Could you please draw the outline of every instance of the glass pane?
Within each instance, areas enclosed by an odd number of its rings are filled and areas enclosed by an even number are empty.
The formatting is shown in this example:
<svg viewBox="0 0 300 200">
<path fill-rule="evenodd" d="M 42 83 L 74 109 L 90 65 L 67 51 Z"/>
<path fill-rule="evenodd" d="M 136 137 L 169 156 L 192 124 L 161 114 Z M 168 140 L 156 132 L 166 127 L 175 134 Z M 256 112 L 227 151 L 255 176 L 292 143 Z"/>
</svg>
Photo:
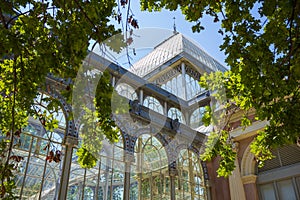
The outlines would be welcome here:
<svg viewBox="0 0 300 200">
<path fill-rule="evenodd" d="M 203 123 L 202 122 L 202 118 L 204 114 L 205 108 L 203 107 L 201 107 L 197 109 L 192 113 L 190 120 L 190 124 L 192 128 L 196 128 L 200 127 Z"/>
<path fill-rule="evenodd" d="M 262 198 L 264 200 L 276 200 L 275 193 L 273 186 L 273 184 L 271 183 L 269 184 L 261 185 L 260 187 Z"/>
<path fill-rule="evenodd" d="M 280 181 L 277 183 L 278 191 L 280 199 L 296 200 L 295 192 L 293 186 L 291 179 L 287 180 Z"/>
<path fill-rule="evenodd" d="M 150 96 L 146 97 L 143 104 L 144 106 L 149 108 L 150 109 L 155 111 L 161 114 L 163 114 L 163 108 L 159 101 L 153 97 L 148 97 Z"/>
</svg>

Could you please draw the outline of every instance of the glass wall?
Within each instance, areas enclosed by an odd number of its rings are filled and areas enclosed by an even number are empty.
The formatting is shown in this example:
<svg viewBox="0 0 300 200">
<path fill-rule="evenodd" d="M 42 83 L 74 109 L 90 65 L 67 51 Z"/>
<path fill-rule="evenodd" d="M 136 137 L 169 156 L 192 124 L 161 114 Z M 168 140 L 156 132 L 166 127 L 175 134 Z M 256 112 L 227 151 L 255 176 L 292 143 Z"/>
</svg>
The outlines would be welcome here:
<svg viewBox="0 0 300 200">
<path fill-rule="evenodd" d="M 205 89 L 200 87 L 199 83 L 199 79 L 195 80 L 194 76 L 190 75 L 190 72 L 198 75 L 199 77 L 200 75 L 199 73 L 188 66 L 186 66 L 186 70 L 187 72 L 186 74 L 182 74 L 181 72 L 174 77 L 170 78 L 170 79 L 165 81 L 161 86 L 161 88 L 185 100 L 189 100 L 195 97 L 205 91 L 207 91 Z"/>
<path fill-rule="evenodd" d="M 197 128 L 201 126 L 202 124 L 203 126 L 202 118 L 204 114 L 205 110 L 205 108 L 203 107 L 199 107 L 201 108 L 197 108 L 196 111 L 195 109 L 191 115 L 190 120 L 190 127 L 193 128 Z"/>
<path fill-rule="evenodd" d="M 49 102 L 49 96 L 41 94 L 35 100 L 34 108 L 38 116 L 43 116 L 43 113 L 52 114 L 59 127 L 50 131 L 46 131 L 45 127 L 41 123 L 43 119 L 37 119 L 30 117 L 29 120 L 28 126 L 22 129 L 21 132 L 20 137 L 14 137 L 14 147 L 11 155 L 16 159 L 21 159 L 17 166 L 16 187 L 16 194 L 18 194 L 20 199 L 53 199 L 57 197 L 62 167 L 63 153 L 64 149 L 62 145 L 62 142 L 64 138 L 66 121 L 63 113 L 61 109 L 55 110 L 47 109 Z"/>
<path fill-rule="evenodd" d="M 111 144 L 106 140 L 103 140 L 103 145 L 99 155 L 95 155 L 98 159 L 97 165 L 91 169 L 85 169 L 81 168 L 77 161 L 77 146 L 70 151 L 71 159 L 65 163 L 64 160 L 67 150 L 62 144 L 65 139 L 65 134 L 66 122 L 62 110 L 55 111 L 47 110 L 47 100 L 48 96 L 41 95 L 37 100 L 36 108 L 41 112 L 47 112 L 57 118 L 59 127 L 51 131 L 46 131 L 42 125 L 38 120 L 31 118 L 29 124 L 23 131 L 20 138 L 16 138 L 13 154 L 21 156 L 23 160 L 18 164 L 18 171 L 16 182 L 17 187 L 16 191 L 19 195 L 21 199 L 57 199 L 61 185 L 61 179 L 64 175 L 65 171 L 64 165 L 70 165 L 70 170 L 68 182 L 67 199 L 76 200 L 120 200 L 124 198 L 125 188 L 129 188 L 129 195 L 131 200 L 157 200 L 167 200 L 171 199 L 171 193 L 175 193 L 178 199 L 205 199 L 205 192 L 200 161 L 194 153 L 188 150 L 181 151 L 177 161 L 178 169 L 178 176 L 175 177 L 175 181 L 176 191 L 171 191 L 171 180 L 169 174 L 168 158 L 164 145 L 153 135 L 147 134 L 143 134 L 136 139 L 134 150 L 134 158 L 132 162 L 127 162 L 124 158 L 124 145 L 130 141 L 124 141 L 120 132 L 119 143 Z M 147 97 L 144 102 L 148 107 L 162 114 L 163 108 L 156 98 L 151 97 Z M 169 117 L 174 118 L 178 118 L 181 123 L 185 121 L 180 110 L 172 107 L 169 111 Z M 127 92 L 119 93 L 135 98 L 134 91 L 125 87 Z M 130 171 L 126 171 L 128 163 Z M 129 177 L 130 181 L 126 181 L 125 177 Z"/>
<path fill-rule="evenodd" d="M 189 150 L 185 149 L 186 150 L 181 150 L 180 153 L 178 160 L 178 181 L 176 185 L 176 199 L 183 199 L 202 200 L 206 199 L 205 185 L 204 180 L 202 169 L 199 157 L 196 154 Z"/>
<path fill-rule="evenodd" d="M 123 148 L 123 141 L 121 136 L 119 142 L 115 144 L 111 144 L 105 140 L 103 142 L 103 147 L 101 151 L 100 155 L 93 155 L 98 158 L 97 166 L 91 169 L 85 169 L 81 168 L 77 162 L 77 158 L 76 153 L 77 149 L 74 149 L 72 162 L 71 167 L 68 190 L 67 199 L 78 199 L 91 200 L 95 199 L 104 200 L 123 200 L 124 187 L 125 165 L 123 155 L 124 155 Z"/>
<path fill-rule="evenodd" d="M 162 84 L 161 88 L 164 89 L 169 92 L 183 99 L 185 99 L 184 93 L 183 91 L 183 87 L 182 74 L 180 74 L 175 77 L 167 81 L 166 83 Z"/>
<path fill-rule="evenodd" d="M 137 183 L 139 195 L 139 199 L 147 200 L 164 199 L 170 199 L 170 192 L 168 188 L 167 180 L 168 174 L 168 161 L 167 157 L 166 152 L 161 143 L 154 137 L 148 134 L 144 134 L 138 138 L 135 148 L 136 168 L 137 169 L 136 176 Z"/>
</svg>

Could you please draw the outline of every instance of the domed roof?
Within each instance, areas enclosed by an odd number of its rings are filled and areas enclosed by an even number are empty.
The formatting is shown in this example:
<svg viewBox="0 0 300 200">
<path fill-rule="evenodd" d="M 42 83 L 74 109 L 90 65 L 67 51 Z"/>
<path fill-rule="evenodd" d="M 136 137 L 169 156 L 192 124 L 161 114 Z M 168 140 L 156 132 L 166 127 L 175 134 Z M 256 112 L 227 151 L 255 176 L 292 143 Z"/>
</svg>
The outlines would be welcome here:
<svg viewBox="0 0 300 200">
<path fill-rule="evenodd" d="M 164 64 L 171 59 L 177 56 L 186 57 L 191 57 L 195 59 L 212 71 L 226 71 L 227 69 L 223 66 L 220 63 L 210 56 L 202 49 L 196 44 L 192 41 L 187 38 L 180 33 L 176 33 L 155 47 L 151 52 L 141 59 L 135 63 L 133 65 L 129 70 L 138 76 L 143 77 L 150 73 Z"/>
</svg>

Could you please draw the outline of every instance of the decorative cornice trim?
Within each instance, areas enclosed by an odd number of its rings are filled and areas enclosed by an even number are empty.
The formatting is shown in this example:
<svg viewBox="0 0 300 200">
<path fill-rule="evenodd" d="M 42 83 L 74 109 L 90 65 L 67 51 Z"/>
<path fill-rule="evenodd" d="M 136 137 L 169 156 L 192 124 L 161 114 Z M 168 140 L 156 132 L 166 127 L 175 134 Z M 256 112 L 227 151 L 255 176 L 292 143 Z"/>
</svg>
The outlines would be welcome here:
<svg viewBox="0 0 300 200">
<path fill-rule="evenodd" d="M 241 127 L 237 128 L 230 132 L 231 137 L 236 141 L 237 141 L 248 138 L 257 134 L 257 131 L 263 129 L 269 123 L 266 121 L 258 121 L 256 122 L 255 122 L 250 126 L 244 129 L 245 128 Z"/>
<path fill-rule="evenodd" d="M 242 181 L 244 185 L 247 184 L 249 184 L 256 183 L 257 179 L 257 175 L 247 175 L 242 177 Z"/>
</svg>

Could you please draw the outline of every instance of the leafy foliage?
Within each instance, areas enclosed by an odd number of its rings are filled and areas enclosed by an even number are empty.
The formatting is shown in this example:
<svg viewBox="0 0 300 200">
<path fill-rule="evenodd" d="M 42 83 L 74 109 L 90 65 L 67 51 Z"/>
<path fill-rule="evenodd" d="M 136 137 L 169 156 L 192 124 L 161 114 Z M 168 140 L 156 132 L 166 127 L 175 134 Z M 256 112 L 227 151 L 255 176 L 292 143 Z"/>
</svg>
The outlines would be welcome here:
<svg viewBox="0 0 300 200">
<path fill-rule="evenodd" d="M 78 155 L 78 161 L 81 167 L 84 168 L 94 168 L 92 167 L 96 166 L 97 158 L 90 152 L 92 151 L 85 149 L 87 148 L 82 147 L 81 148 L 80 147 L 76 153 L 77 157 Z"/>
<path fill-rule="evenodd" d="M 0 163 L 0 172 L 1 170 L 0 177 L 0 181 L 1 179 L 0 186 L 0 195 L 1 199 L 5 199 L 8 200 L 13 199 L 17 199 L 17 198 L 13 193 L 13 189 L 15 189 L 15 183 L 13 179 L 14 176 L 13 173 L 15 170 L 15 165 L 11 163 L 12 164 L 5 165 L 6 158 L 7 154 L 7 146 L 10 142 L 9 140 L 2 138 L 2 139 L 0 142 L 0 158 L 1 156 Z"/>
<path fill-rule="evenodd" d="M 119 137 L 119 130 L 112 118 L 112 96 L 114 90 L 110 83 L 110 74 L 105 70 L 100 76 L 99 81 L 96 76 L 92 76 L 86 75 L 84 79 L 90 82 L 94 81 L 91 79 L 96 79 L 97 85 L 95 93 L 95 98 L 88 98 L 90 102 L 83 109 L 84 113 L 81 119 L 81 124 L 83 124 L 80 136 L 82 140 L 81 148 L 77 150 L 78 161 L 81 167 L 86 168 L 91 168 L 96 165 L 97 159 L 100 154 L 102 146 L 102 141 L 104 140 L 104 136 L 112 143 L 117 142 Z M 75 102 L 80 106 L 85 105 L 79 102 Z"/>
<path fill-rule="evenodd" d="M 50 73 L 54 76 L 62 78 L 75 78 L 78 70 L 87 54 L 90 41 L 100 42 L 119 32 L 115 30 L 114 26 L 109 24 L 110 18 L 116 5 L 115 1 L 93 0 L 89 1 L 73 0 L 33 1 L 35 0 L 17 0 L 13 1 L 0 1 L 0 124 L 1 136 L 5 137 L 0 142 L 7 144 L 1 151 L 6 153 L 1 162 L 0 169 L 1 187 L 1 198 L 9 198 L 13 196 L 12 191 L 14 187 L 13 182 L 13 170 L 11 163 L 10 155 L 12 150 L 15 133 L 27 125 L 28 115 L 36 116 L 47 130 L 52 130 L 57 127 L 57 122 L 51 119 L 54 117 L 50 113 L 44 112 L 37 112 L 34 106 L 34 101 L 38 96 L 39 91 L 45 89 L 45 81 L 48 74 Z M 47 104 L 51 110 L 57 110 L 59 105 L 55 101 L 50 99 L 51 103 Z M 65 87 L 65 94 L 69 94 L 71 90 L 72 86 Z M 114 45 L 110 48 L 114 49 Z"/>
<path fill-rule="evenodd" d="M 224 105 L 224 109 L 229 109 L 236 107 L 245 112 L 246 119 L 250 109 L 254 108 L 256 113 L 256 120 L 266 120 L 270 123 L 264 130 L 259 132 L 251 146 L 252 151 L 255 155 L 261 167 L 264 160 L 271 158 L 271 148 L 288 143 L 294 143 L 299 135 L 300 129 L 300 117 L 297 113 L 300 107 L 300 90 L 299 86 L 300 74 L 300 52 L 300 2 L 295 0 L 285 1 L 259 1 L 249 0 L 245 1 L 237 0 L 205 1 L 147 0 L 142 0 L 141 5 L 144 10 L 155 11 L 164 8 L 171 10 L 176 10 L 179 6 L 188 21 L 196 22 L 196 24 L 192 27 L 193 31 L 200 31 L 205 28 L 201 25 L 201 19 L 205 14 L 211 16 L 214 22 L 220 22 L 221 26 L 219 32 L 223 37 L 223 44 L 219 47 L 227 54 L 226 63 L 231 67 L 230 71 L 222 75 L 218 74 L 214 75 L 206 75 L 201 79 L 201 83 L 209 88 L 224 87 L 227 98 L 231 99 L 230 103 Z M 223 135 L 229 137 L 228 134 L 221 134 L 213 152 L 222 155 L 226 150 L 228 154 L 232 155 L 229 149 L 220 147 Z M 242 120 L 244 125 L 251 125 L 250 120 Z M 229 160 L 229 166 L 234 162 Z"/>
</svg>

